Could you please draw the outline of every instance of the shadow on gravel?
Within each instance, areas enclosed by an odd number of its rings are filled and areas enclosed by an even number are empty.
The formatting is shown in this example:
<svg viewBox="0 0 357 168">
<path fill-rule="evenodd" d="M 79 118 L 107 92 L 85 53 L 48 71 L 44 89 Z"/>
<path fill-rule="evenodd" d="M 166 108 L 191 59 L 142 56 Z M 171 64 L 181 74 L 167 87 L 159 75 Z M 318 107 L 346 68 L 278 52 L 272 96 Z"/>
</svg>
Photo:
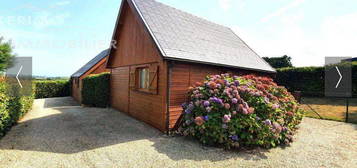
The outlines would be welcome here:
<svg viewBox="0 0 357 168">
<path fill-rule="evenodd" d="M 170 159 L 177 160 L 205 160 L 216 161 L 234 158 L 242 158 L 248 160 L 254 160 L 267 159 L 266 153 L 270 151 L 260 149 L 237 151 L 229 151 L 217 148 L 207 147 L 203 146 L 193 139 L 182 137 L 168 137 L 159 131 L 142 122 L 136 120 L 124 114 L 112 109 L 90 108 L 79 107 L 71 98 L 56 98 L 45 100 L 45 108 L 37 112 L 30 113 L 37 113 L 50 114 L 44 117 L 27 120 L 20 123 L 11 130 L 0 142 L 0 150 L 19 150 L 71 154 L 133 141 L 146 139 L 154 143 L 153 146 L 157 152 L 167 155 Z M 137 148 L 137 150 L 146 150 Z"/>
<path fill-rule="evenodd" d="M 153 140 L 155 142 L 153 146 L 155 147 L 158 152 L 167 155 L 170 159 L 178 161 L 181 160 L 192 160 L 199 161 L 206 160 L 213 161 L 218 161 L 237 158 L 242 158 L 242 159 L 255 161 L 269 158 L 264 154 L 269 152 L 268 150 L 259 148 L 253 149 L 240 149 L 240 151 L 234 150 L 226 150 L 219 148 L 210 147 L 206 147 L 202 145 L 195 140 L 191 138 L 181 137 L 173 137 L 171 138 L 167 138 L 164 140 L 157 139 Z"/>
<path fill-rule="evenodd" d="M 45 99 L 44 108 L 49 108 L 62 107 L 75 106 L 79 106 L 79 102 L 78 104 L 72 97 L 60 97 L 58 98 L 49 98 Z"/>
</svg>

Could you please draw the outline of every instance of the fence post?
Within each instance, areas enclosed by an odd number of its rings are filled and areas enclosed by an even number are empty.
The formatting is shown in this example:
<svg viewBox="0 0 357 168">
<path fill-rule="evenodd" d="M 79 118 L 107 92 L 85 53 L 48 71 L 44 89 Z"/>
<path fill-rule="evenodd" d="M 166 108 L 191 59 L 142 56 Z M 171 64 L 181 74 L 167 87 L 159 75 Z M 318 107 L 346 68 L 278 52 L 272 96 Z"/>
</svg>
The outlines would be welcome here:
<svg viewBox="0 0 357 168">
<path fill-rule="evenodd" d="M 349 100 L 350 99 L 346 98 L 346 122 L 348 122 L 349 114 L 348 115 L 349 107 Z"/>
</svg>

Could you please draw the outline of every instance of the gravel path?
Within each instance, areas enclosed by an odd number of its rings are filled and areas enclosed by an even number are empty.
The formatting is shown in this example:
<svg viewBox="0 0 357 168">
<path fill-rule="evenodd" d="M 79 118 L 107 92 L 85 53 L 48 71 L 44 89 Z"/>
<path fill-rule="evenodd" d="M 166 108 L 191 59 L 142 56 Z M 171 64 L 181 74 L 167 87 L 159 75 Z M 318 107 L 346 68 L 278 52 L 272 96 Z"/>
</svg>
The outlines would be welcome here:
<svg viewBox="0 0 357 168">
<path fill-rule="evenodd" d="M 343 167 L 351 168 L 357 166 L 357 125 L 348 124 L 337 122 L 305 118 L 297 135 L 295 141 L 291 146 L 283 148 L 275 148 L 270 150 L 258 149 L 247 151 L 226 151 L 221 149 L 204 147 L 190 139 L 181 137 L 168 137 L 149 126 L 112 109 L 85 108 L 79 106 L 70 98 L 56 98 L 52 99 L 40 99 L 35 101 L 34 108 L 5 137 L 0 140 L 0 167 L 85 167 L 101 167 L 105 168 L 114 167 L 244 167 Z"/>
</svg>

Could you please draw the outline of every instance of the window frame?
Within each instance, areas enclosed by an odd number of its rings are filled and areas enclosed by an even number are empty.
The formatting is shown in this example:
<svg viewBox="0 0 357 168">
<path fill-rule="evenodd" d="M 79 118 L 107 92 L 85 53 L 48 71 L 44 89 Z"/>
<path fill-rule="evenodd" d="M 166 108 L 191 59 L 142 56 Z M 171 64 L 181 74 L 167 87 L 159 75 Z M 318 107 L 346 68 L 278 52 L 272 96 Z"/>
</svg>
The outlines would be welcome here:
<svg viewBox="0 0 357 168">
<path fill-rule="evenodd" d="M 148 66 L 141 66 L 143 67 L 139 67 L 135 68 L 135 73 L 136 71 L 135 77 L 136 75 L 135 79 L 136 77 L 135 83 L 135 87 L 137 91 L 145 92 L 149 93 L 150 91 L 150 67 Z M 143 70 L 146 69 L 146 74 L 147 78 L 146 76 L 147 82 L 147 88 L 143 88 L 139 87 L 141 86 L 141 74 L 142 70 Z"/>
</svg>

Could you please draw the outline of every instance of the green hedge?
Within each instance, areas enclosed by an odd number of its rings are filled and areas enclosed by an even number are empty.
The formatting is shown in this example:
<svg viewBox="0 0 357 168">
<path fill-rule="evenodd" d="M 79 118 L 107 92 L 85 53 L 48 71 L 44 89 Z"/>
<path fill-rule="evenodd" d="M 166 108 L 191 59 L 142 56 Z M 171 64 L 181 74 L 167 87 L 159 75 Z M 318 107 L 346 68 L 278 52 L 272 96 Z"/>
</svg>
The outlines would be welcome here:
<svg viewBox="0 0 357 168">
<path fill-rule="evenodd" d="M 284 86 L 290 91 L 302 91 L 303 96 L 324 96 L 324 83 L 325 79 L 324 72 L 324 67 L 298 67 L 296 68 L 286 68 L 278 69 L 277 71 L 276 82 L 280 85 Z M 356 96 L 357 94 L 357 65 L 355 62 L 352 67 L 353 91 L 354 96 Z"/>
<path fill-rule="evenodd" d="M 68 80 L 37 80 L 39 81 L 34 81 L 34 90 L 35 98 L 42 98 L 61 97 L 70 96 L 71 94 L 71 82 Z"/>
<path fill-rule="evenodd" d="M 97 107 L 107 107 L 109 104 L 109 91 L 110 73 L 105 72 L 100 74 L 91 75 L 87 77 L 82 80 L 82 92 L 81 90 L 82 96 L 82 102 L 83 104 L 92 106 Z"/>
<path fill-rule="evenodd" d="M 19 119 L 27 112 L 31 109 L 33 101 L 33 96 L 9 96 L 6 91 L 7 87 L 5 83 L 4 82 L 0 82 L 0 137 L 4 136 L 7 131 L 15 124 L 16 124 Z"/>
</svg>

